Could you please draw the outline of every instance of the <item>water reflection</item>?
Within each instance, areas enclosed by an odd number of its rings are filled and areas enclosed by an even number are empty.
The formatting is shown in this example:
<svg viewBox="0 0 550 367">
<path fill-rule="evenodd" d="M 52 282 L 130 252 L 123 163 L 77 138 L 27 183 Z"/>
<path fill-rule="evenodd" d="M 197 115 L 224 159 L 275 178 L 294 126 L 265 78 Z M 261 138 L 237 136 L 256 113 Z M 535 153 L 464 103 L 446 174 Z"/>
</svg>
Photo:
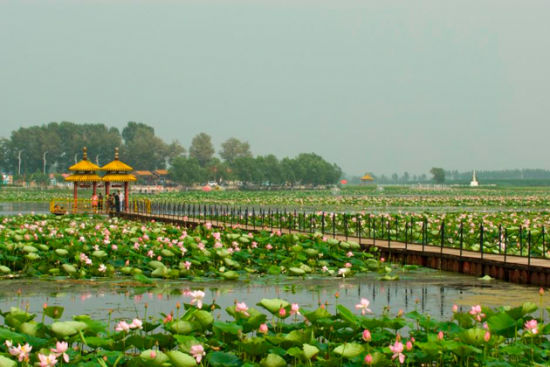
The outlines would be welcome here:
<svg viewBox="0 0 550 367">
<path fill-rule="evenodd" d="M 49 214 L 49 202 L 0 202 L 0 215 L 5 216 L 11 215 L 26 214 L 33 214 L 31 213 L 40 214 Z"/>
<path fill-rule="evenodd" d="M 401 280 L 392 282 L 378 281 L 376 274 L 348 279 L 300 279 L 276 278 L 252 279 L 248 282 L 227 282 L 207 281 L 201 282 L 159 281 L 155 287 L 139 285 L 131 281 L 87 281 L 65 280 L 52 281 L 38 280 L 13 280 L 0 282 L 0 309 L 5 310 L 12 306 L 28 307 L 31 312 L 39 312 L 43 304 L 64 306 L 66 317 L 77 314 L 89 314 L 98 319 L 107 319 L 108 310 L 112 310 L 114 318 L 128 318 L 143 315 L 146 303 L 149 315 L 157 315 L 175 310 L 176 303 L 189 303 L 191 298 L 184 296 L 185 291 L 192 289 L 202 289 L 206 292 L 205 303 L 217 302 L 222 309 L 217 316 L 223 319 L 228 315 L 222 310 L 238 301 L 252 306 L 262 298 L 282 298 L 299 304 L 302 308 L 312 310 L 323 304 L 332 312 L 336 304 L 342 304 L 351 309 L 363 298 L 370 299 L 370 307 L 375 314 L 381 314 L 387 306 L 394 315 L 400 310 L 407 312 L 415 310 L 444 318 L 451 317 L 453 304 L 458 304 L 463 311 L 478 303 L 490 306 L 499 306 L 503 304 L 517 305 L 528 300 L 539 304 L 537 288 L 521 286 L 497 281 L 485 282 L 469 276 L 425 269 L 401 274 Z"/>
</svg>

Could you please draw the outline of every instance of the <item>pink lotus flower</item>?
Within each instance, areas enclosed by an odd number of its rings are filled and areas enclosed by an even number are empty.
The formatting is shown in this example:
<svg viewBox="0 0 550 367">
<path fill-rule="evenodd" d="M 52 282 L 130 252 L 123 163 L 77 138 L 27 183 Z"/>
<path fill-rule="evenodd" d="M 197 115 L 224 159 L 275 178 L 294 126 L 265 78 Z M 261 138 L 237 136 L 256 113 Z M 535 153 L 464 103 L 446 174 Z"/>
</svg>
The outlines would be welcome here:
<svg viewBox="0 0 550 367">
<path fill-rule="evenodd" d="M 484 340 L 485 342 L 489 342 L 489 341 L 491 337 L 491 335 L 489 331 L 486 331 L 484 335 Z"/>
<path fill-rule="evenodd" d="M 389 346 L 389 348 L 393 354 L 392 357 L 392 361 L 396 358 L 398 358 L 400 363 L 403 364 L 405 359 L 405 355 L 402 353 L 404 348 L 403 343 L 400 342 L 396 340 L 394 344 Z"/>
<path fill-rule="evenodd" d="M 290 313 L 290 315 L 294 315 L 296 314 L 300 315 L 299 309 L 300 309 L 299 305 L 296 303 L 292 303 Z"/>
<path fill-rule="evenodd" d="M 272 250 L 273 246 L 271 244 L 267 244 L 266 247 L 267 250 Z"/>
<path fill-rule="evenodd" d="M 56 365 L 58 361 L 57 362 L 56 355 L 54 354 L 49 354 L 48 356 L 39 353 L 38 355 L 39 361 L 39 366 L 42 367 L 52 367 Z"/>
<path fill-rule="evenodd" d="M 361 314 L 364 315 L 368 312 L 368 313 L 372 313 L 372 311 L 368 308 L 370 303 L 370 301 L 369 300 L 365 298 L 361 298 L 361 300 L 359 304 L 356 304 L 355 308 L 357 309 L 361 309 Z"/>
<path fill-rule="evenodd" d="M 455 303 L 452 307 L 452 312 L 454 313 L 458 312 L 458 307 Z"/>
<path fill-rule="evenodd" d="M 471 310 L 469 311 L 470 315 L 474 316 L 477 321 L 480 322 L 483 317 L 485 317 L 485 314 L 482 313 L 482 310 L 480 305 L 474 305 L 476 306 L 472 306 Z"/>
<path fill-rule="evenodd" d="M 189 297 L 190 296 L 193 298 L 190 303 L 192 304 L 196 303 L 197 308 L 202 309 L 203 304 L 202 300 L 204 299 L 205 295 L 204 291 L 198 290 L 197 291 L 193 291 L 189 293 Z"/>
<path fill-rule="evenodd" d="M 192 262 L 187 261 L 186 260 L 183 264 L 187 271 L 188 270 L 189 270 L 192 264 L 190 263 Z"/>
<path fill-rule="evenodd" d="M 191 346 L 190 351 L 191 354 L 195 359 L 197 363 L 200 363 L 203 357 L 206 354 L 202 345 L 198 344 L 199 345 L 195 345 Z"/>
<path fill-rule="evenodd" d="M 133 319 L 132 323 L 128 326 L 132 329 L 142 329 L 142 321 L 136 318 L 137 319 Z"/>
<path fill-rule="evenodd" d="M 362 338 L 365 342 L 369 342 L 373 339 L 372 338 L 370 331 L 367 329 L 365 329 L 362 333 Z"/>
<path fill-rule="evenodd" d="M 281 307 L 279 311 L 279 316 L 281 317 L 285 317 L 286 315 L 286 309 Z"/>
<path fill-rule="evenodd" d="M 266 323 L 262 323 L 264 324 L 261 324 L 259 328 L 259 332 L 263 334 L 267 334 L 268 330 L 268 327 Z"/>
<path fill-rule="evenodd" d="M 151 350 L 150 353 L 150 357 L 151 359 L 155 359 L 157 355 L 156 351 L 155 350 Z"/>
<path fill-rule="evenodd" d="M 407 342 L 405 347 L 407 351 L 411 351 L 413 347 L 412 341 L 410 340 L 408 341 Z"/>
<path fill-rule="evenodd" d="M 28 361 L 29 359 L 29 355 L 32 349 L 32 346 L 31 346 L 27 343 L 22 346 L 19 343 L 17 347 L 9 347 L 9 353 L 12 355 L 17 357 L 19 362 Z"/>
<path fill-rule="evenodd" d="M 55 349 L 51 349 L 50 348 L 51 352 L 55 353 L 55 356 L 58 357 L 62 356 L 65 363 L 69 363 L 69 356 L 66 352 L 68 349 L 68 343 L 66 342 L 59 342 L 59 340 L 56 344 L 56 348 Z"/>
<path fill-rule="evenodd" d="M 107 268 L 106 267 L 104 264 L 100 264 L 98 270 L 100 272 L 105 272 Z"/>
<path fill-rule="evenodd" d="M 438 338 L 438 340 L 443 340 L 444 336 L 443 332 L 441 331 L 439 331 L 437 336 Z"/>
<path fill-rule="evenodd" d="M 373 360 L 373 358 L 371 354 L 367 354 L 365 357 L 364 362 L 369 365 L 372 364 Z"/>
<path fill-rule="evenodd" d="M 117 325 L 116 324 L 115 331 L 121 332 L 119 331 L 128 332 L 130 329 L 130 325 L 125 321 L 120 321 Z"/>
<path fill-rule="evenodd" d="M 243 314 L 246 316 L 250 316 L 248 312 L 248 308 L 246 304 L 243 302 L 239 303 L 236 303 L 235 307 L 235 311 Z"/>
<path fill-rule="evenodd" d="M 538 324 L 537 320 L 533 319 L 532 320 L 526 321 L 524 325 L 525 329 L 532 333 L 533 334 L 537 334 L 538 332 Z"/>
<path fill-rule="evenodd" d="M 205 226 L 207 230 L 210 230 L 212 227 L 212 223 L 208 222 L 204 224 L 206 225 Z"/>
</svg>

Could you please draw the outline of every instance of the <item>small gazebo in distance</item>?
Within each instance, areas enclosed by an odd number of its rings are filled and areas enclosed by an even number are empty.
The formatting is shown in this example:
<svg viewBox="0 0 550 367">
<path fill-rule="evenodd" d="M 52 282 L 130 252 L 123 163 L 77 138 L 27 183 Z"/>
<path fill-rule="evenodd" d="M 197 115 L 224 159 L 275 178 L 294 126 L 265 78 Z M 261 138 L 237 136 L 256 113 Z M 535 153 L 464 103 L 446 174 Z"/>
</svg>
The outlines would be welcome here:
<svg viewBox="0 0 550 367">
<path fill-rule="evenodd" d="M 374 178 L 369 174 L 368 173 L 364 175 L 360 180 L 363 185 L 372 183 L 374 182 Z"/>
<path fill-rule="evenodd" d="M 102 182 L 102 178 L 95 173 L 101 168 L 87 159 L 87 147 L 83 147 L 83 156 L 82 160 L 69 168 L 69 170 L 73 173 L 65 178 L 66 181 L 74 183 L 74 197 L 73 212 L 77 212 L 79 208 L 78 201 L 78 188 L 86 188 L 92 186 L 93 190 L 93 195 L 96 195 L 98 182 Z M 85 203 L 90 203 L 90 200 L 86 200 Z M 87 209 L 83 207 L 82 209 Z"/>
<path fill-rule="evenodd" d="M 133 182 L 136 181 L 136 177 L 130 173 L 134 169 L 120 160 L 119 159 L 119 149 L 115 147 L 115 156 L 114 160 L 99 169 L 106 172 L 105 176 L 102 179 L 105 184 L 105 196 L 109 195 L 111 187 L 118 187 L 115 185 L 123 185 L 124 189 L 124 209 L 128 210 L 129 190 L 129 182 Z"/>
</svg>

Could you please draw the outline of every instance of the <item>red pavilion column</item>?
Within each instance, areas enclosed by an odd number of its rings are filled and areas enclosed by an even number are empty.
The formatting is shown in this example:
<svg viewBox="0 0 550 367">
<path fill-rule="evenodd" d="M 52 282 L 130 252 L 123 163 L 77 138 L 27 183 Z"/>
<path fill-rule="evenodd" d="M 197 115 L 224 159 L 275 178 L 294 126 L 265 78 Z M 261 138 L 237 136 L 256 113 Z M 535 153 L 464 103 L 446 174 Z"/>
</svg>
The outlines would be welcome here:
<svg viewBox="0 0 550 367">
<path fill-rule="evenodd" d="M 130 183 L 126 182 L 124 184 L 124 197 L 125 195 L 124 202 L 124 209 L 127 211 L 129 207 L 129 202 L 128 204 L 129 196 L 129 192 L 128 187 L 129 189 L 129 184 Z"/>
<path fill-rule="evenodd" d="M 73 192 L 74 202 L 73 209 L 76 213 L 77 206 L 78 194 L 78 184 L 75 180 L 74 184 L 74 188 Z"/>
<path fill-rule="evenodd" d="M 105 182 L 105 194 L 106 196 L 110 194 L 110 182 Z"/>
</svg>

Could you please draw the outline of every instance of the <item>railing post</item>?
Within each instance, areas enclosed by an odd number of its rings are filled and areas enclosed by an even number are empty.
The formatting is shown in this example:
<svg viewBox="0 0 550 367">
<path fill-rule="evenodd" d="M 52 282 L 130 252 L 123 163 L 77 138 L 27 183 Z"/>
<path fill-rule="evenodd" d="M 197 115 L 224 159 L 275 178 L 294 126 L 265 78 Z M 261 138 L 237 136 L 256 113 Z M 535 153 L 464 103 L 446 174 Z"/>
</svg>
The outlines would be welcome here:
<svg viewBox="0 0 550 367">
<path fill-rule="evenodd" d="M 441 224 L 440 231 L 441 236 L 440 249 L 440 257 L 442 256 L 445 239 L 445 221 L 443 220 Z"/>
<path fill-rule="evenodd" d="M 519 231 L 520 250 L 520 256 L 523 256 L 523 228 L 524 227 L 520 226 Z"/>
<path fill-rule="evenodd" d="M 410 230 L 410 242 L 413 243 L 414 243 L 414 217 L 411 217 Z"/>
<path fill-rule="evenodd" d="M 246 207 L 245 210 L 245 229 L 247 229 L 248 225 L 248 207 Z"/>
<path fill-rule="evenodd" d="M 543 254 L 543 258 L 546 258 L 546 253 L 545 236 L 545 228 L 543 225 L 542 230 L 542 244 Z"/>
<path fill-rule="evenodd" d="M 373 245 L 376 245 L 376 217 L 373 217 L 372 220 L 372 227 L 373 241 Z"/>
<path fill-rule="evenodd" d="M 356 225 L 357 231 L 358 243 L 361 244 L 362 230 L 361 225 L 362 227 L 361 221 L 361 217 L 358 213 L 356 216 Z"/>
<path fill-rule="evenodd" d="M 344 222 L 344 232 L 346 240 L 347 242 L 348 238 L 348 224 L 347 217 L 346 213 L 343 214 Z"/>
<path fill-rule="evenodd" d="M 323 210 L 322 215 L 322 224 L 321 222 L 322 233 L 324 236 L 325 230 L 325 213 Z"/>
<path fill-rule="evenodd" d="M 309 232 L 312 233 L 313 233 L 313 214 L 310 213 L 309 216 Z"/>
<path fill-rule="evenodd" d="M 405 249 L 407 252 L 408 248 L 408 228 L 409 224 L 408 221 L 405 221 Z"/>
<path fill-rule="evenodd" d="M 531 230 L 529 230 L 528 233 L 528 268 L 530 267 L 531 263 Z"/>
<path fill-rule="evenodd" d="M 481 259 L 483 259 L 484 253 L 484 227 L 482 222 L 480 225 L 480 253 Z"/>
<path fill-rule="evenodd" d="M 464 230 L 463 226 L 463 222 L 461 220 L 460 227 L 460 258 L 462 258 L 463 250 L 463 230 Z"/>
<path fill-rule="evenodd" d="M 334 211 L 332 214 L 331 212 L 332 218 L 332 234 L 333 238 L 335 238 L 336 230 L 336 214 Z"/>
<path fill-rule="evenodd" d="M 426 220 L 426 218 L 424 218 L 424 220 L 422 223 L 422 252 L 424 252 L 424 248 L 426 245 L 426 228 L 428 224 Z"/>
<path fill-rule="evenodd" d="M 499 254 L 503 253 L 502 252 L 502 226 L 503 225 L 499 224 L 499 230 L 498 234 L 499 240 Z"/>
<path fill-rule="evenodd" d="M 391 223 L 390 225 L 390 221 L 388 218 L 387 225 L 387 235 L 388 249 L 391 249 L 391 236 L 390 229 Z"/>
<path fill-rule="evenodd" d="M 504 237 L 505 242 L 504 253 L 504 263 L 506 263 L 507 257 L 508 239 L 508 235 L 507 228 L 505 228 Z"/>
</svg>

